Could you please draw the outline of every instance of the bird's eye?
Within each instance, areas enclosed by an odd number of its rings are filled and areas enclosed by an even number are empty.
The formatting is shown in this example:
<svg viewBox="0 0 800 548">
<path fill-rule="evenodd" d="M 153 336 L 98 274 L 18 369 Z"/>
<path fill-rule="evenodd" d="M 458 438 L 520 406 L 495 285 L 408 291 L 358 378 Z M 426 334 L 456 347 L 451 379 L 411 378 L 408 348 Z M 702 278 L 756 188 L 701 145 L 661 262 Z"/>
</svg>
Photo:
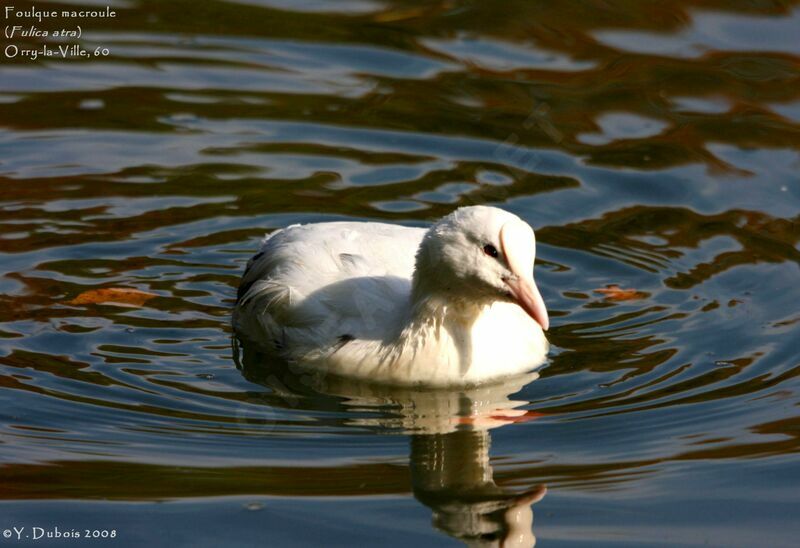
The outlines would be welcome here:
<svg viewBox="0 0 800 548">
<path fill-rule="evenodd" d="M 490 244 L 486 244 L 483 248 L 484 253 L 489 256 L 493 258 L 497 258 L 499 254 L 497 249 L 492 245 Z"/>
</svg>

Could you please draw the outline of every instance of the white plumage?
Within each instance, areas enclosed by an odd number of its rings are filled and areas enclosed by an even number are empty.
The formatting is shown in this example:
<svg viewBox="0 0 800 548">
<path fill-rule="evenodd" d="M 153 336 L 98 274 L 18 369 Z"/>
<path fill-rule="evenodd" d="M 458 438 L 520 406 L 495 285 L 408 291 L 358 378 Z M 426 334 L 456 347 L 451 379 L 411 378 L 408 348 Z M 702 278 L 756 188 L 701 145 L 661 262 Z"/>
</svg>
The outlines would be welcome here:
<svg viewBox="0 0 800 548">
<path fill-rule="evenodd" d="M 532 277 L 535 243 L 533 231 L 523 220 L 498 208 L 475 206 L 458 209 L 427 230 L 379 223 L 339 222 L 289 226 L 266 237 L 259 252 L 250 260 L 240 285 L 234 323 L 238 335 L 287 360 L 342 376 L 383 383 L 440 386 L 469 385 L 531 371 L 544 361 L 548 346 L 542 330 L 548 327 L 547 313 Z"/>
</svg>

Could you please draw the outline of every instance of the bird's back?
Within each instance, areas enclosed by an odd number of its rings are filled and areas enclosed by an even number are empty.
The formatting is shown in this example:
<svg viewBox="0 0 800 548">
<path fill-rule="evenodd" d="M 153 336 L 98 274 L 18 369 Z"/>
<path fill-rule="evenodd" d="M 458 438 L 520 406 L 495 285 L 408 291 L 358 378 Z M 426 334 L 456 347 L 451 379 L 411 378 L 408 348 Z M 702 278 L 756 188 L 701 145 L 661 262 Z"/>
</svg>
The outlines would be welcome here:
<svg viewBox="0 0 800 548">
<path fill-rule="evenodd" d="M 391 335 L 390 331 L 400 323 L 408 300 L 416 253 L 426 230 L 378 223 L 333 222 L 304 225 L 294 225 L 269 235 L 264 241 L 260 250 L 250 261 L 240 284 L 235 323 L 238 332 L 249 338 L 262 339 L 265 330 L 270 336 L 269 344 L 279 351 L 289 349 L 291 357 L 299 357 L 309 352 L 328 349 L 351 338 L 377 340 Z"/>
</svg>

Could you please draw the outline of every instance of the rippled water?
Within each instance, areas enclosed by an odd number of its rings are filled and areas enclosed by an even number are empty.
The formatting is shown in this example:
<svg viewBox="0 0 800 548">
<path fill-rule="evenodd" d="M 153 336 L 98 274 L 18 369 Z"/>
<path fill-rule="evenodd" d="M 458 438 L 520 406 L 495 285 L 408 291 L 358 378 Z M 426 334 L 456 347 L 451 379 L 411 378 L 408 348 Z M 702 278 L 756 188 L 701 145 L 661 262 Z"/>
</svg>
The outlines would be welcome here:
<svg viewBox="0 0 800 548">
<path fill-rule="evenodd" d="M 459 1 L 315 0 L 169 1 L 112 1 L 120 18 L 88 25 L 82 44 L 112 50 L 104 61 L 3 60 L 0 69 L 0 460 L 0 528 L 116 529 L 118 545 L 435 545 L 538 541 L 539 546 L 640 545 L 792 546 L 800 533 L 800 306 L 800 63 L 798 2 Z M 293 223 L 337 219 L 382 220 L 423 227 L 460 204 L 496 203 L 531 222 L 540 240 L 537 280 L 551 311 L 553 354 L 539 376 L 461 393 L 397 391 L 296 374 L 231 341 L 229 320 L 239 275 L 264 232 Z M 107 287 L 137 288 L 158 295 L 139 308 L 69 303 L 84 291 Z M 637 292 L 618 301 L 596 291 L 614 283 Z"/>
</svg>

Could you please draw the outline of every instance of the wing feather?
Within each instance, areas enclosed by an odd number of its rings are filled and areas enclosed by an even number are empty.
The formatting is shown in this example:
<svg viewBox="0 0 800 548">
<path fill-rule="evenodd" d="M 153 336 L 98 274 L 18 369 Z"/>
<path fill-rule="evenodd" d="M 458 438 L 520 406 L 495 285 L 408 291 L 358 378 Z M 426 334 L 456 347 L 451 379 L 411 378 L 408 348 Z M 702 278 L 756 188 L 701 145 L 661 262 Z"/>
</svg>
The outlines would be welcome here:
<svg viewBox="0 0 800 548">
<path fill-rule="evenodd" d="M 266 330 L 270 340 L 289 340 L 289 347 L 297 349 L 339 345 L 348 338 L 382 338 L 403 313 L 408 300 L 416 252 L 425 230 L 378 223 L 336 223 L 294 225 L 270 234 L 264 239 L 260 250 L 249 262 L 240 285 L 236 320 L 237 328 L 256 339 L 259 331 Z"/>
</svg>

